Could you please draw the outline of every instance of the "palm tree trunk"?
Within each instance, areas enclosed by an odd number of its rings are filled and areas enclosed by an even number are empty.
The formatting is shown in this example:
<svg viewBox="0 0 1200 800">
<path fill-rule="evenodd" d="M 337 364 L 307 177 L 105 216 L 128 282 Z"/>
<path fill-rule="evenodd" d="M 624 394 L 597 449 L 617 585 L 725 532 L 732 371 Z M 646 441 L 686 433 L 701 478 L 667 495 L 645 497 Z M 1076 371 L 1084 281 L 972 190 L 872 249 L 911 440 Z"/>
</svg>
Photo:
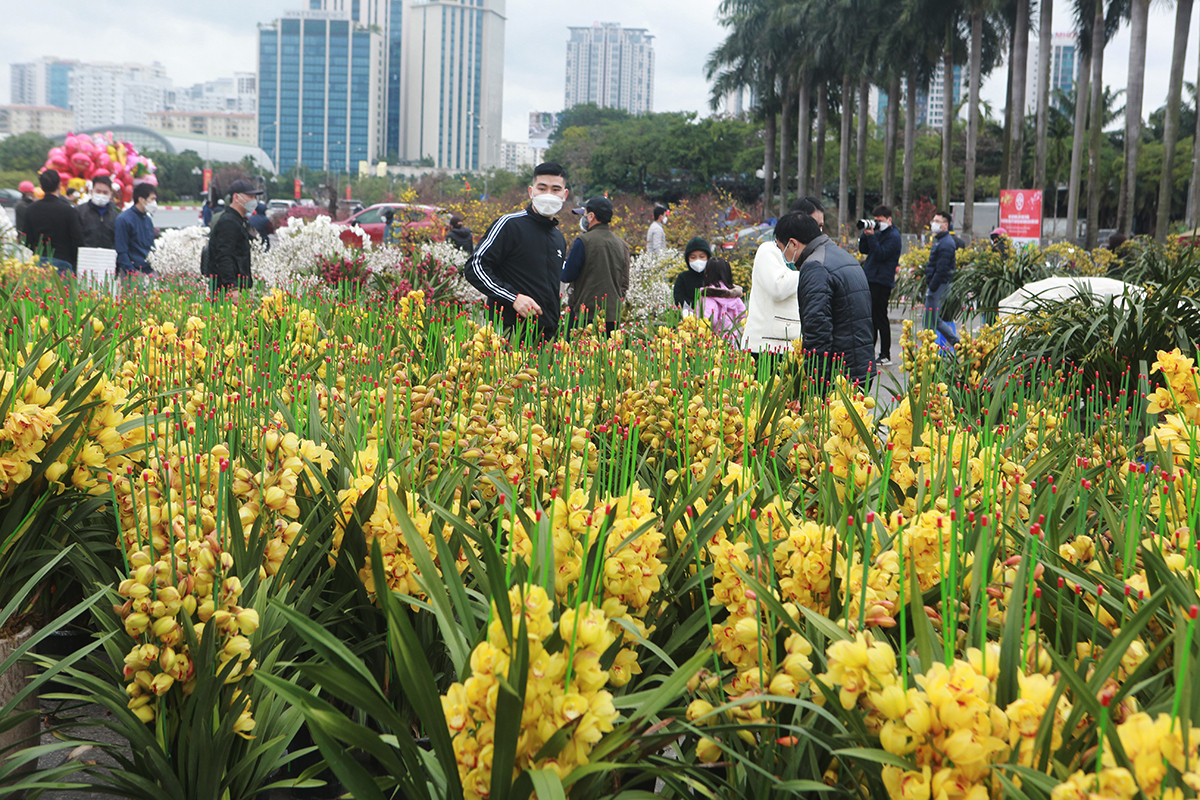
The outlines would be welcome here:
<svg viewBox="0 0 1200 800">
<path fill-rule="evenodd" d="M 1026 77 L 1028 60 L 1030 0 L 1018 0 L 1016 18 L 1013 36 L 1013 59 L 1010 65 L 1012 92 L 1012 123 L 1010 139 L 1009 172 L 1009 188 L 1016 189 L 1022 186 L 1023 144 L 1024 123 L 1026 100 Z"/>
<path fill-rule="evenodd" d="M 1186 217 L 1188 229 L 1193 230 L 1200 225 L 1200 100 L 1197 100 L 1196 124 L 1193 142 L 1193 165 L 1189 188 Z M 1200 97 L 1200 64 L 1198 64 L 1197 84 L 1197 97 Z"/>
<path fill-rule="evenodd" d="M 1181 102 L 1184 64 L 1188 42 L 1193 4 L 1193 0 L 1177 0 L 1176 18 L 1170 79 L 1164 128 L 1164 153 L 1162 173 L 1160 179 L 1155 229 L 1155 240 L 1165 244 L 1168 231 L 1173 194 L 1173 178 Z"/>
<path fill-rule="evenodd" d="M 798 197 L 808 196 L 809 192 L 809 181 L 811 162 L 811 90 L 809 85 L 807 73 L 802 73 L 799 78 L 800 82 L 797 101 L 798 107 L 797 140 L 797 189 Z"/>
<path fill-rule="evenodd" d="M 1004 127 L 1002 137 L 1002 158 L 1001 171 L 999 177 L 1000 190 L 1013 188 L 1008 184 L 1010 169 L 1012 124 L 1013 96 L 1013 89 L 1010 71 L 1006 85 L 1006 93 L 1004 117 Z M 1008 55 L 1008 64 L 1012 63 L 1014 57 L 1015 37 L 1010 37 Z"/>
<path fill-rule="evenodd" d="M 866 158 L 868 142 L 869 93 L 870 83 L 865 76 L 860 79 L 858 90 L 857 149 L 857 156 L 856 169 L 857 173 L 856 190 L 856 218 L 862 219 L 866 217 L 865 186 Z"/>
<path fill-rule="evenodd" d="M 978 113 L 981 79 L 981 58 L 982 32 L 984 11 L 981 3 L 976 3 L 971 12 L 971 37 L 969 59 L 968 117 L 967 121 L 964 198 L 964 211 L 961 231 L 968 240 L 973 238 L 974 210 L 978 125 Z"/>
<path fill-rule="evenodd" d="M 1052 20 L 1053 4 L 1052 0 L 1041 0 L 1039 7 L 1038 87 L 1035 154 L 1035 165 L 1034 188 L 1043 192 L 1043 227 L 1046 214 L 1045 192 L 1047 188 L 1048 130 L 1049 102 L 1052 47 Z M 1052 194 L 1054 204 L 1050 207 L 1056 211 L 1057 197 L 1057 183 Z"/>
<path fill-rule="evenodd" d="M 825 177 L 825 147 L 827 131 L 828 113 L 828 85 L 823 82 L 818 87 L 816 133 L 815 140 L 813 193 L 818 199 L 823 197 Z"/>
<path fill-rule="evenodd" d="M 789 182 L 787 173 L 790 157 L 790 124 L 793 100 L 789 82 L 784 80 L 783 102 L 779 136 L 779 217 L 784 214 L 788 201 Z"/>
<path fill-rule="evenodd" d="M 1104 110 L 1103 105 L 1103 61 L 1105 42 L 1104 0 L 1097 0 L 1092 31 L 1092 76 L 1090 112 L 1088 185 L 1087 198 L 1087 229 L 1085 239 L 1085 248 L 1089 250 L 1094 249 L 1098 241 L 1100 189 L 1100 164 Z"/>
<path fill-rule="evenodd" d="M 901 206 L 902 232 L 907 226 L 909 233 L 915 233 L 915 225 L 911 219 L 912 197 L 912 188 L 914 173 L 916 123 L 917 84 L 914 71 L 907 76 L 904 142 L 904 155 L 902 185 L 902 199 Z"/>
<path fill-rule="evenodd" d="M 839 160 L 839 197 L 838 228 L 839 232 L 849 223 L 849 159 L 851 139 L 851 122 L 853 110 L 854 84 L 850 73 L 846 72 L 843 76 L 842 86 L 841 109 L 840 147 Z"/>
<path fill-rule="evenodd" d="M 953 53 L 951 49 L 951 31 L 948 24 L 946 34 L 946 46 L 943 53 L 944 100 L 943 107 L 942 142 L 941 175 L 938 205 L 940 209 L 948 209 L 951 195 L 952 141 L 954 114 L 954 96 Z"/>
<path fill-rule="evenodd" d="M 1091 58 L 1089 53 L 1081 56 L 1079 75 L 1075 90 L 1075 109 L 1070 171 L 1068 185 L 1067 229 L 1066 234 L 1068 241 L 1074 243 L 1078 235 L 1078 216 L 1082 167 L 1084 152 L 1091 69 Z"/>
<path fill-rule="evenodd" d="M 764 189 L 762 211 L 764 219 L 769 213 L 773 205 L 774 189 L 773 177 L 775 170 L 776 129 L 777 122 L 775 113 L 769 113 L 765 121 L 765 146 L 763 171 Z"/>
<path fill-rule="evenodd" d="M 888 89 L 888 104 L 886 113 L 885 134 L 884 172 L 882 184 L 883 203 L 890 206 L 894 206 L 896 201 L 895 186 L 896 149 L 900 100 L 900 77 L 898 73 L 893 73 L 889 80 Z"/>
<path fill-rule="evenodd" d="M 1125 156 L 1125 167 L 1119 199 L 1117 228 L 1127 236 L 1132 236 L 1135 213 L 1137 166 L 1141 130 L 1149 5 L 1149 0 L 1132 0 L 1131 19 L 1131 34 L 1126 111 Z"/>
</svg>

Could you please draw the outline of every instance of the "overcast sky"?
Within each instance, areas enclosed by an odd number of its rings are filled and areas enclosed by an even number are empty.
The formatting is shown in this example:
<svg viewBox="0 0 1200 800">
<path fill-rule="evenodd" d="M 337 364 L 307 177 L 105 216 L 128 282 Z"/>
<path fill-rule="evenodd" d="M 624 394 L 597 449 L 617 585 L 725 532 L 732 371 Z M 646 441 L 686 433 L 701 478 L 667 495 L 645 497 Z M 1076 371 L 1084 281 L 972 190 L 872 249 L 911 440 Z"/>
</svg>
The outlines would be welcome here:
<svg viewBox="0 0 1200 800">
<path fill-rule="evenodd" d="M 10 102 L 9 64 L 48 55 L 85 60 L 160 61 L 176 85 L 184 86 L 256 68 L 257 23 L 270 21 L 286 10 L 302 7 L 302 0 L 123 0 L 120 4 L 80 0 L 0 0 L 0 79 L 0 103 Z M 703 74 L 704 61 L 725 35 L 714 17 L 719 0 L 610 0 L 595 5 L 558 0 L 507 0 L 503 137 L 525 140 L 529 110 L 560 110 L 564 100 L 565 44 L 568 26 L 604 21 L 648 29 L 655 37 L 656 73 L 654 111 L 693 110 L 708 114 L 708 87 Z M 1164 103 L 1168 85 L 1175 5 L 1157 0 L 1151 4 L 1144 114 Z M 1105 51 L 1105 84 L 1123 88 L 1128 70 L 1129 33 L 1125 26 Z M 985 83 L 982 93 L 998 114 L 1004 103 L 1004 69 L 999 69 Z M 1184 80 L 1196 82 L 1200 8 L 1196 4 Z M 1070 0 L 1056 0 L 1054 30 L 1068 30 L 1071 22 Z"/>
</svg>

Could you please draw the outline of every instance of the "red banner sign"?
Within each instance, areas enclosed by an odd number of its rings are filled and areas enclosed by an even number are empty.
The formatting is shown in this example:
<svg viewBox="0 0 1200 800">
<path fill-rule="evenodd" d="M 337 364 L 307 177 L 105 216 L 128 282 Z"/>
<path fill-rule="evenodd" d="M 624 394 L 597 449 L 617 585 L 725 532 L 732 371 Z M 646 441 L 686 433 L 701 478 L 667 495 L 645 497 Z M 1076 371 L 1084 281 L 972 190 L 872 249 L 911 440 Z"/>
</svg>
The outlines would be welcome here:
<svg viewBox="0 0 1200 800">
<path fill-rule="evenodd" d="M 348 183 L 345 188 L 345 199 L 350 201 L 352 192 L 351 185 Z"/>
<path fill-rule="evenodd" d="M 1031 243 L 1038 244 L 1041 236 L 1042 214 L 1042 192 L 1038 190 L 1005 190 L 1000 193 L 1000 210 L 999 223 L 1015 244 Z"/>
<path fill-rule="evenodd" d="M 203 183 L 202 192 L 207 193 L 210 187 L 212 175 L 212 169 L 203 169 Z"/>
<path fill-rule="evenodd" d="M 302 185 L 300 178 L 296 178 L 294 182 L 294 199 L 298 200 L 301 199 Z"/>
</svg>

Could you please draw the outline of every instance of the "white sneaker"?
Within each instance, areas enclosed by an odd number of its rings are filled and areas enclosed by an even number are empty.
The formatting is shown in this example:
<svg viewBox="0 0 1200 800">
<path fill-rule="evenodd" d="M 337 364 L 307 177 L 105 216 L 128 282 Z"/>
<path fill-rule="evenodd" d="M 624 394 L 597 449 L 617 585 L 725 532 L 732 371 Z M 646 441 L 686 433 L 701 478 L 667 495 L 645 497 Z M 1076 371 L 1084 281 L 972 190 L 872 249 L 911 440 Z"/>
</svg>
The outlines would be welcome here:
<svg viewBox="0 0 1200 800">
<path fill-rule="evenodd" d="M 892 361 L 889 357 L 885 356 L 877 359 L 877 364 L 881 366 L 892 366 Z"/>
</svg>

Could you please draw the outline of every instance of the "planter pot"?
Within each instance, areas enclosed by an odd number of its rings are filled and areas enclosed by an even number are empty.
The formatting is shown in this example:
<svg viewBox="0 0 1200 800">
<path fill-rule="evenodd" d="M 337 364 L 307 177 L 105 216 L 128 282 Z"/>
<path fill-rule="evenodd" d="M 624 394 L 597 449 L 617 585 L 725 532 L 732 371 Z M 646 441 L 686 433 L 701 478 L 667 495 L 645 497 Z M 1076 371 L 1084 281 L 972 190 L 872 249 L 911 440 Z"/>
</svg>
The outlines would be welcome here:
<svg viewBox="0 0 1200 800">
<path fill-rule="evenodd" d="M 0 732 L 0 754 L 10 748 L 18 750 L 37 745 L 40 728 L 40 715 L 35 715 L 13 728 Z M 35 674 L 35 668 L 28 664 L 18 663 L 0 675 L 0 707 L 5 706 L 26 686 Z M 0 639 L 0 664 L 26 642 L 34 633 L 34 629 L 28 626 L 13 636 Z M 35 692 L 21 702 L 14 710 L 15 712 L 38 711 L 38 697 Z M 6 759 L 6 755 L 0 755 L 0 760 Z"/>
<path fill-rule="evenodd" d="M 94 632 L 85 629 L 65 628 L 51 633 L 36 645 L 35 650 L 40 655 L 62 660 L 91 644 L 95 636 Z M 54 681 L 49 681 L 42 685 L 39 694 L 66 693 L 76 691 L 76 687 Z M 98 649 L 88 658 L 103 658 L 107 661 L 103 649 Z"/>
</svg>

